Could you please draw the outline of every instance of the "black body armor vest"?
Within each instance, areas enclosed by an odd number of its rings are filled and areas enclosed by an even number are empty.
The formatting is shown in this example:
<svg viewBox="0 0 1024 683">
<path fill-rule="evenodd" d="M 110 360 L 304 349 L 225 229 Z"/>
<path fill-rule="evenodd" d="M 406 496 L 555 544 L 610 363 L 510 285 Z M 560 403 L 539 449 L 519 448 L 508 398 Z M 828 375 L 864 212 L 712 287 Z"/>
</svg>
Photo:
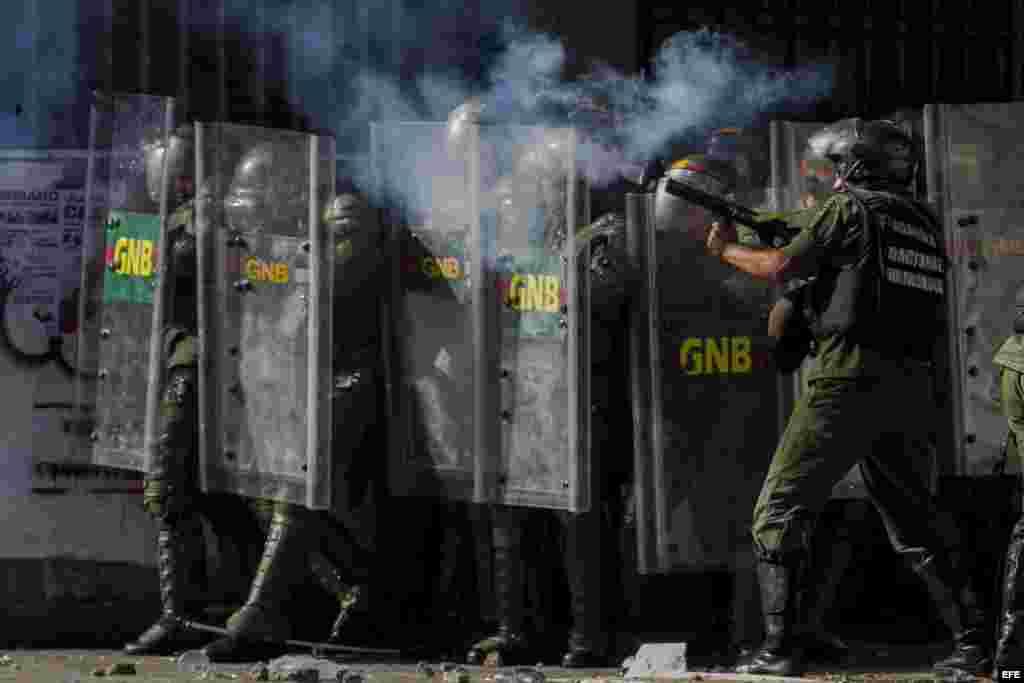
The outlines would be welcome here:
<svg viewBox="0 0 1024 683">
<path fill-rule="evenodd" d="M 856 342 L 889 356 L 931 363 L 936 337 L 941 335 L 945 312 L 945 280 L 946 262 L 938 223 L 926 207 L 910 198 L 886 192 L 851 189 L 850 193 L 863 226 L 861 257 L 857 262 L 840 268 L 829 267 L 822 270 L 812 290 L 807 313 L 815 338 L 843 332 L 854 338 Z"/>
</svg>

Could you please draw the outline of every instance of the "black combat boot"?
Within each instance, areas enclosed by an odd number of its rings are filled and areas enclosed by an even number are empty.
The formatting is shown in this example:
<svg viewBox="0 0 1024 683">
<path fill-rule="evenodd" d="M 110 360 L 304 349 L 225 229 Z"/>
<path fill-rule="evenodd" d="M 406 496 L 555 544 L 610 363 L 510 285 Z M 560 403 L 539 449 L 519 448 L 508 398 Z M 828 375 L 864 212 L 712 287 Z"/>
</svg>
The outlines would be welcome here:
<svg viewBox="0 0 1024 683">
<path fill-rule="evenodd" d="M 930 555 L 913 565 L 914 570 L 924 582 L 930 595 L 945 623 L 953 634 L 954 648 L 949 656 L 935 663 L 933 669 L 940 674 L 967 675 L 975 676 L 989 673 L 992 664 L 989 640 L 986 633 L 984 616 L 975 593 L 970 587 L 966 573 L 957 570 L 945 559 Z"/>
<path fill-rule="evenodd" d="M 763 617 L 766 636 L 758 651 L 736 668 L 736 673 L 784 676 L 800 676 L 804 670 L 804 657 L 797 631 L 797 594 L 803 561 L 803 556 L 794 555 L 785 558 L 781 564 L 761 559 L 756 567 L 761 596 Z"/>
<path fill-rule="evenodd" d="M 469 665 L 481 665 L 493 653 L 501 660 L 497 664 L 501 666 L 536 663 L 536 659 L 528 644 L 524 631 L 524 588 L 521 548 L 521 530 L 516 522 L 505 525 L 496 524 L 493 531 L 494 553 L 494 579 L 495 603 L 499 626 L 497 633 L 473 645 L 467 655 L 466 660 Z"/>
<path fill-rule="evenodd" d="M 817 539 L 810 566 L 803 572 L 804 578 L 800 591 L 799 608 L 800 639 L 806 661 L 821 665 L 836 665 L 846 661 L 850 654 L 849 646 L 837 636 L 829 632 L 824 625 L 828 610 L 832 607 L 839 584 L 853 557 L 853 545 L 847 537 Z"/>
<path fill-rule="evenodd" d="M 267 660 L 286 652 L 284 641 L 291 636 L 291 625 L 283 613 L 289 604 L 293 585 L 305 579 L 308 566 L 309 550 L 302 517 L 293 511 L 278 509 L 273 514 L 263 553 L 246 602 L 228 621 L 227 626 L 230 636 L 214 641 L 203 650 L 212 662 L 241 662 Z"/>
<path fill-rule="evenodd" d="M 568 648 L 562 659 L 562 666 L 566 668 L 600 668 L 608 665 L 607 642 L 603 610 L 601 546 L 600 531 L 600 508 L 596 507 L 590 512 L 568 516 L 566 524 L 566 543 L 564 557 L 570 594 L 571 625 L 568 642 Z"/>
<path fill-rule="evenodd" d="M 202 541 L 202 528 L 198 518 L 194 517 L 172 523 L 160 519 L 157 538 L 159 579 L 162 607 L 162 613 L 158 620 L 134 641 L 123 648 L 126 655 L 169 655 L 186 650 L 200 647 L 210 639 L 203 634 L 185 627 L 178 619 L 193 617 L 200 601 L 189 598 L 189 593 L 205 584 L 205 551 Z"/>
<path fill-rule="evenodd" d="M 1020 667 L 1024 662 L 1024 605 L 1024 587 L 1020 575 L 1024 561 L 1024 523 L 1018 521 L 1014 528 L 1006 553 L 1001 615 L 994 665 L 995 665 L 994 680 L 998 680 L 1002 669 L 1010 667 Z"/>
</svg>

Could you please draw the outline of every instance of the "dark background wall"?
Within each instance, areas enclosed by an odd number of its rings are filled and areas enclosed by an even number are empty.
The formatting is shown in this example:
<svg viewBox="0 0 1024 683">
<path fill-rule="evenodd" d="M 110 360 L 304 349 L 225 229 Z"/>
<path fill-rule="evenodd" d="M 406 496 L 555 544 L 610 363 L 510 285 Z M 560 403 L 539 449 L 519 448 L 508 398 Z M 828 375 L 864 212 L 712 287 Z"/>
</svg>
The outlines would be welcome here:
<svg viewBox="0 0 1024 683">
<path fill-rule="evenodd" d="M 1019 0 L 755 0 L 748 2 L 668 2 L 664 0 L 645 0 L 640 3 L 641 53 L 651 56 L 664 39 L 676 31 L 708 25 L 733 32 L 782 67 L 821 60 L 835 64 L 837 77 L 833 97 L 806 118 L 823 121 L 853 115 L 869 116 L 882 115 L 901 107 L 915 107 L 932 102 L 971 102 L 1019 100 L 1024 90 L 1024 4 Z"/>
<path fill-rule="evenodd" d="M 522 0 L 383 0 L 348 2 L 309 0 L 17 0 L 5 5 L 5 26 L 0 31 L 0 57 L 7 67 L 6 87 L 0 95 L 0 147 L 86 147 L 90 90 L 177 95 L 187 111 L 204 118 L 256 122 L 329 130 L 338 137 L 340 151 L 358 149 L 365 135 L 362 123 L 388 112 L 359 110 L 354 87 L 368 69 L 400 81 L 428 71 L 455 73 L 469 84 L 480 78 L 495 55 L 494 30 L 508 18 L 563 38 L 568 50 L 566 74 L 584 71 L 587 58 L 596 57 L 626 71 L 635 71 L 639 54 L 637 5 L 627 2 L 602 10 L 602 22 L 591 21 L 592 9 L 583 2 L 545 3 Z"/>
</svg>

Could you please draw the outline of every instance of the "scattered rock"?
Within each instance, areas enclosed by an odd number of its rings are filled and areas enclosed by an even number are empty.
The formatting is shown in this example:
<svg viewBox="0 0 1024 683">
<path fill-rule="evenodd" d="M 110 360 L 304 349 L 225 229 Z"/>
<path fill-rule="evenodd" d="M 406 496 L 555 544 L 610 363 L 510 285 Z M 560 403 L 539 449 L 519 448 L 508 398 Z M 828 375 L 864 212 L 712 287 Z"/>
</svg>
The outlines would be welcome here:
<svg viewBox="0 0 1024 683">
<path fill-rule="evenodd" d="M 500 653 L 496 651 L 487 655 L 483 663 L 484 667 L 500 668 L 502 665 L 502 659 Z"/>
<path fill-rule="evenodd" d="M 433 668 L 428 662 L 424 661 L 420 661 L 417 665 L 417 671 L 422 675 L 428 677 L 432 677 L 435 673 Z"/>
<path fill-rule="evenodd" d="M 355 671 L 350 671 L 345 674 L 342 679 L 343 683 L 366 683 L 367 678 L 365 674 L 361 672 Z"/>
<path fill-rule="evenodd" d="M 104 667 L 98 667 L 93 670 L 91 675 L 95 677 L 103 677 L 107 675 L 107 669 Z"/>
<path fill-rule="evenodd" d="M 0 666 L 9 666 L 14 663 L 14 659 L 8 655 L 0 656 Z"/>
<path fill-rule="evenodd" d="M 441 662 L 440 667 L 442 672 L 447 673 L 452 671 L 457 667 L 454 663 L 445 661 L 447 662 Z"/>
<path fill-rule="evenodd" d="M 545 677 L 543 673 L 531 667 L 518 667 L 515 671 L 515 683 L 545 683 Z"/>
<path fill-rule="evenodd" d="M 341 677 L 346 673 L 346 667 L 327 659 L 306 655 L 286 655 L 270 661 L 266 666 L 271 681 L 332 681 L 345 680 Z"/>
</svg>

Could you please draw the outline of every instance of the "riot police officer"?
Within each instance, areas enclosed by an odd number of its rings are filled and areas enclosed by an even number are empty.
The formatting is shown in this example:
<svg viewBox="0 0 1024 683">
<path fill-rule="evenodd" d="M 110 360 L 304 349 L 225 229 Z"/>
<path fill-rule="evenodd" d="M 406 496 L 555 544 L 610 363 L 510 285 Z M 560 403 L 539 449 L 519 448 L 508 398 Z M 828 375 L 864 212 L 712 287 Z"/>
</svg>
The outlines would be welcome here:
<svg viewBox="0 0 1024 683">
<path fill-rule="evenodd" d="M 196 251 L 194 217 L 194 154 L 192 125 L 181 125 L 165 142 L 161 139 L 147 144 L 145 154 L 148 193 L 154 202 L 159 200 L 165 165 L 170 189 L 169 205 L 174 208 L 167 226 L 168 263 L 163 287 L 171 290 L 164 296 L 168 306 L 161 347 L 163 366 L 159 419 L 152 471 L 147 473 L 144 490 L 144 507 L 158 522 L 158 561 L 162 614 L 136 641 L 125 646 L 126 654 L 168 654 L 202 644 L 202 634 L 183 628 L 179 618 L 197 618 L 207 599 L 202 590 L 206 584 L 206 554 L 201 518 L 208 519 L 221 542 L 233 537 L 237 551 L 220 553 L 223 559 L 234 555 L 240 562 L 237 572 L 246 575 L 250 570 L 245 561 L 246 551 L 258 531 L 241 498 L 225 494 L 200 492 L 198 482 L 198 455 Z M 225 190 L 217 174 L 201 191 L 217 196 Z"/>
<path fill-rule="evenodd" d="M 633 462 L 613 456 L 629 448 L 630 425 L 621 417 L 629 415 L 628 392 L 622 384 L 627 376 L 624 338 L 626 301 L 633 279 L 625 253 L 625 222 L 619 196 L 616 211 L 609 211 L 576 234 L 577 262 L 581 281 L 589 277 L 591 429 L 589 511 L 579 513 L 556 511 L 561 559 L 568 581 L 571 617 L 567 647 L 560 663 L 569 668 L 607 665 L 610 654 L 610 627 L 617 602 L 606 597 L 615 593 L 609 573 L 617 560 L 609 558 L 614 523 L 621 519 L 622 486 L 628 481 Z M 565 213 L 568 183 L 559 141 L 543 139 L 525 150 L 509 175 L 498 180 L 494 195 L 500 244 L 512 239 L 553 255 L 564 255 L 569 229 Z M 546 560 L 524 552 L 524 532 L 542 521 L 542 512 L 498 504 L 492 511 L 495 607 L 498 619 L 498 632 L 474 644 L 466 655 L 469 664 L 479 664 L 495 653 L 504 664 L 533 663 L 542 654 L 527 634 L 524 599 L 526 563 Z M 528 210 L 537 204 L 545 208 L 538 214 Z"/>
<path fill-rule="evenodd" d="M 904 407 L 927 401 L 929 370 L 941 336 L 945 265 L 938 226 L 928 209 L 910 196 L 918 159 L 914 141 L 892 122 L 846 119 L 826 128 L 810 138 L 811 149 L 835 165 L 833 193 L 823 205 L 788 220 L 802 231 L 782 249 L 754 249 L 737 244 L 729 225 L 713 225 L 706 239 L 707 251 L 723 262 L 759 278 L 780 282 L 807 275 L 817 276 L 800 302 L 809 320 L 814 341 L 806 391 L 801 396 L 776 451 L 755 508 L 753 530 L 766 638 L 758 651 L 736 669 L 741 673 L 795 675 L 804 669 L 803 648 L 799 640 L 798 594 L 812 528 L 834 485 L 854 463 L 859 464 L 869 496 L 881 515 L 893 546 L 924 582 L 955 639 L 953 654 L 934 665 L 938 672 L 982 673 L 991 663 L 983 618 L 962 561 L 962 542 L 950 518 L 938 509 L 913 466 L 924 424 Z"/>
<path fill-rule="evenodd" d="M 282 642 L 292 637 L 298 613 L 291 599 L 311 575 L 333 574 L 339 590 L 355 585 L 365 587 L 373 572 L 374 515 L 380 462 L 364 448 L 378 413 L 379 330 L 377 308 L 381 259 L 378 221 L 361 196 L 350 193 L 334 196 L 324 209 L 334 275 L 332 304 L 335 310 L 332 358 L 332 510 L 321 512 L 278 500 L 255 499 L 254 506 L 266 521 L 267 531 L 261 558 L 244 604 L 227 622 L 228 635 L 208 645 L 204 650 L 212 662 L 260 660 L 282 651 Z M 273 219 L 266 211 L 288 214 L 288 200 L 283 198 L 267 209 L 267 192 L 284 192 L 302 170 L 284 148 L 262 145 L 246 153 L 238 165 L 226 202 L 227 224 L 234 229 L 251 230 Z M 343 599 L 331 639 L 342 639 L 342 627 L 351 608 Z M 300 202 L 295 202 L 296 217 L 301 216 Z"/>
<path fill-rule="evenodd" d="M 995 656 L 995 680 L 999 680 L 1002 669 L 1020 667 L 1024 662 L 1024 634 L 1021 630 L 1024 623 L 1024 585 L 1021 581 L 1021 565 L 1024 560 L 1024 515 L 1014 525 L 1006 552 L 1001 617 Z M 1012 333 L 1001 346 L 995 355 L 994 363 L 1000 367 L 1000 382 L 1002 411 L 1008 422 L 1007 456 L 1019 458 L 1024 440 L 1024 307 L 1018 307 Z"/>
</svg>

